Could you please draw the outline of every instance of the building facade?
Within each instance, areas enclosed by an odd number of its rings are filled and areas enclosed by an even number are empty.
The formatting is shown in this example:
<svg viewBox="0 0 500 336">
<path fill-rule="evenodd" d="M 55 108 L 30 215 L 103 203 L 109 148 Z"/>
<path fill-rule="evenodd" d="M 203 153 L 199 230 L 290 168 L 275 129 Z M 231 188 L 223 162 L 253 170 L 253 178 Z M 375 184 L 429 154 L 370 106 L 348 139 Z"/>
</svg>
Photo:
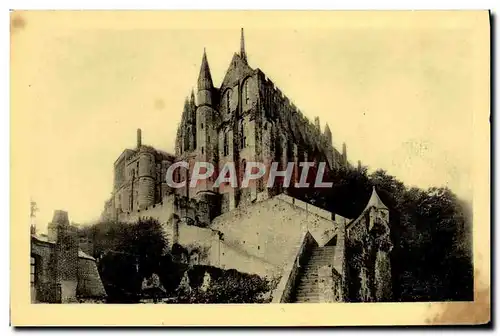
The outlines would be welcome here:
<svg viewBox="0 0 500 336">
<path fill-rule="evenodd" d="M 114 164 L 114 186 L 111 198 L 107 201 L 104 214 L 110 218 L 117 218 L 122 214 L 143 210 L 161 202 L 165 196 L 173 193 L 204 203 L 214 212 L 207 216 L 211 219 L 242 204 L 269 197 L 284 192 L 278 183 L 272 189 L 265 186 L 263 177 L 246 188 L 222 186 L 214 187 L 215 178 L 211 178 L 199 183 L 195 188 L 189 188 L 190 170 L 178 169 L 174 178 L 181 182 L 186 181 L 186 187 L 174 190 L 166 184 L 166 173 L 171 164 L 178 161 L 197 162 L 208 162 L 216 166 L 215 177 L 228 161 L 234 163 L 236 171 L 242 176 L 247 162 L 262 162 L 269 168 L 272 162 L 279 162 L 279 170 L 285 170 L 287 163 L 294 162 L 298 168 L 298 162 L 327 162 L 329 170 L 348 165 L 346 144 L 340 153 L 332 144 L 332 134 L 328 125 L 322 130 L 317 116 L 312 124 L 302 113 L 260 69 L 251 67 L 248 62 L 242 29 L 240 52 L 234 54 L 223 81 L 217 88 L 213 83 L 207 55 L 204 50 L 197 85 L 197 95 L 193 92 L 185 101 L 175 143 L 175 155 L 142 144 L 141 129 L 137 131 L 137 148 L 124 150 Z M 291 184 L 298 180 L 301 170 L 295 169 Z"/>
<path fill-rule="evenodd" d="M 365 210 L 358 218 L 348 219 L 293 198 L 287 195 L 286 185 L 279 183 L 267 188 L 265 176 L 244 188 L 241 184 L 241 178 L 248 162 L 261 162 L 268 168 L 275 161 L 282 172 L 290 162 L 297 168 L 299 162 L 327 163 L 327 169 L 352 168 L 347 159 L 347 150 L 344 142 L 341 152 L 333 146 L 332 132 L 327 125 L 321 130 L 319 117 L 312 123 L 302 113 L 259 68 L 253 68 L 248 61 L 242 29 L 239 53 L 234 54 L 222 82 L 219 86 L 214 85 L 206 51 L 203 52 L 196 93 L 192 92 L 185 101 L 175 143 L 175 154 L 170 154 L 142 144 L 141 131 L 137 132 L 137 145 L 135 149 L 125 149 L 114 164 L 114 186 L 111 197 L 105 204 L 103 219 L 132 222 L 141 217 L 154 217 L 164 225 L 167 239 L 171 245 L 179 244 L 188 251 L 187 259 L 192 258 L 195 262 L 281 279 L 274 297 L 276 302 L 307 301 L 382 301 L 390 298 L 390 245 L 387 208 L 383 205 L 374 189 Z M 214 175 L 190 187 L 190 169 L 175 169 L 174 180 L 186 183 L 184 187 L 171 189 L 166 182 L 167 169 L 173 164 L 180 161 L 189 162 L 191 169 L 196 162 L 209 162 L 215 167 Z M 233 163 L 238 174 L 237 186 L 215 185 L 215 179 L 228 163 Z M 305 273 L 313 267 L 314 284 L 300 282 L 311 278 Z M 300 169 L 294 169 L 291 184 L 299 181 Z M 302 285 L 314 291 L 304 296 L 300 291 Z M 319 291 L 317 284 L 325 287 Z M 331 293 L 324 298 L 321 293 Z"/>
</svg>

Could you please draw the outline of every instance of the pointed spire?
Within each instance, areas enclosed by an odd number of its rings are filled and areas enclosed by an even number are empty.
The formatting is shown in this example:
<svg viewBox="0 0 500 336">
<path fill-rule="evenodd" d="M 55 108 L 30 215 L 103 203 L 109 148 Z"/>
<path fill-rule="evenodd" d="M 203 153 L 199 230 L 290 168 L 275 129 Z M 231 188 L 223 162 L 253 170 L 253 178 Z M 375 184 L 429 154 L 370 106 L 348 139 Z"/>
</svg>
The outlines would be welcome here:
<svg viewBox="0 0 500 336">
<path fill-rule="evenodd" d="M 240 49 L 240 55 L 241 59 L 247 62 L 247 59 L 245 49 L 244 33 L 244 29 L 242 28 L 241 27 L 241 32 Z"/>
<path fill-rule="evenodd" d="M 342 156 L 344 161 L 344 165 L 348 166 L 347 165 L 347 149 L 345 141 L 342 146 Z"/>
<path fill-rule="evenodd" d="M 326 123 L 325 130 L 324 129 L 324 134 L 328 141 L 328 145 L 332 145 L 332 134 L 330 129 L 328 123 Z"/>
<path fill-rule="evenodd" d="M 377 194 L 375 186 L 373 186 L 372 193 L 367 205 L 366 208 L 367 209 L 373 206 L 374 207 L 378 209 L 388 209 L 386 205 L 382 202 L 378 194 Z"/>
<path fill-rule="evenodd" d="M 198 81 L 198 91 L 205 90 L 209 90 L 213 89 L 213 84 L 209 66 L 206 54 L 206 51 L 204 47 L 204 51 Z"/>
<path fill-rule="evenodd" d="M 314 120 L 315 127 L 316 127 L 319 132 L 321 130 L 320 121 L 319 117 L 317 115 Z"/>
<path fill-rule="evenodd" d="M 331 136 L 331 131 L 327 122 L 325 126 L 325 130 L 324 133 L 326 134 L 330 134 Z"/>
<path fill-rule="evenodd" d="M 192 88 L 191 95 L 191 102 L 194 103 L 195 103 L 195 99 L 194 88 Z"/>
</svg>

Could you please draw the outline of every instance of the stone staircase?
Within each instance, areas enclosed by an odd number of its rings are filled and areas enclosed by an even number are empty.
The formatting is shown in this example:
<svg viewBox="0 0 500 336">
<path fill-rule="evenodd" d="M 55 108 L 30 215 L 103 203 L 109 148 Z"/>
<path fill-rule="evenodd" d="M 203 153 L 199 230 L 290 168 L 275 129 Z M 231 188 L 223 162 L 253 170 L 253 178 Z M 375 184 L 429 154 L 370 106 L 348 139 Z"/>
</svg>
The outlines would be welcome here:
<svg viewBox="0 0 500 336">
<path fill-rule="evenodd" d="M 301 303 L 319 303 L 320 301 L 318 282 L 318 268 L 325 265 L 333 265 L 336 246 L 325 246 L 323 247 L 314 247 L 311 252 L 308 262 L 303 266 L 298 279 L 294 297 L 296 298 L 294 302 Z"/>
</svg>

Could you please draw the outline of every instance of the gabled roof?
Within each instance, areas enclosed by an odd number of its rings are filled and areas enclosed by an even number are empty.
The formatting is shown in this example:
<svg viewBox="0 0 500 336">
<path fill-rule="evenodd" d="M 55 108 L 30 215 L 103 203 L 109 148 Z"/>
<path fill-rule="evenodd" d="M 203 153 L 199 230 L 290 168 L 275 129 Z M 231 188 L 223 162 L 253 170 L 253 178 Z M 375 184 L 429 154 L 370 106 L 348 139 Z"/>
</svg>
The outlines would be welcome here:
<svg viewBox="0 0 500 336">
<path fill-rule="evenodd" d="M 221 85 L 221 90 L 227 87 L 231 87 L 237 83 L 237 81 L 254 73 L 254 70 L 247 64 L 245 60 L 243 60 L 239 54 L 235 53 L 234 54 L 228 69 L 226 72 L 224 79 Z"/>
</svg>

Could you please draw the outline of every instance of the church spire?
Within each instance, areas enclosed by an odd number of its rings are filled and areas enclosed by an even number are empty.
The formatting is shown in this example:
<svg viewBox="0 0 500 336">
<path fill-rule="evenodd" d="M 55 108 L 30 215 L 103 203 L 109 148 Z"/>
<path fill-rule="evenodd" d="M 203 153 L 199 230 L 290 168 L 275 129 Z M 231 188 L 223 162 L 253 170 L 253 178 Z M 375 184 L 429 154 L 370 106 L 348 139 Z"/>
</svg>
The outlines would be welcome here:
<svg viewBox="0 0 500 336">
<path fill-rule="evenodd" d="M 204 49 L 203 57 L 198 80 L 198 91 L 205 90 L 209 90 L 213 89 L 213 84 L 209 66 L 208 63 L 206 54 L 206 50 Z"/>
<path fill-rule="evenodd" d="M 244 33 L 244 29 L 242 28 L 241 27 L 241 32 L 240 49 L 240 57 L 241 57 L 243 61 L 247 62 L 247 59 L 245 49 Z"/>
</svg>

